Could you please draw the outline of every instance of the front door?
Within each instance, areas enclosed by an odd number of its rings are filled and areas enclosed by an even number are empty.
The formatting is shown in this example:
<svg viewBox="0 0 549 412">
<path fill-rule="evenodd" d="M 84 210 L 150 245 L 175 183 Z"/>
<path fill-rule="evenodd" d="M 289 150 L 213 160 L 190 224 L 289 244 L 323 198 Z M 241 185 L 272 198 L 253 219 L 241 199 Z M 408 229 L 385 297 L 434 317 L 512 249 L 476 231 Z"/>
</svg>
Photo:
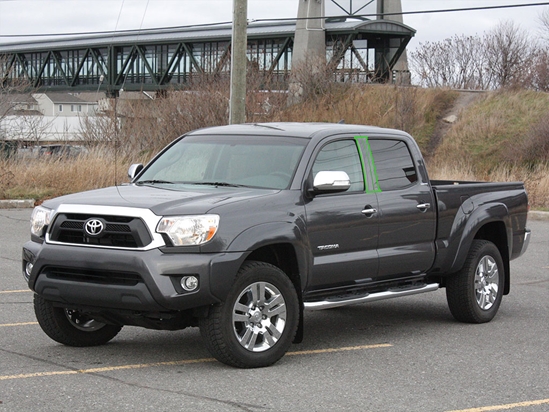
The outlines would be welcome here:
<svg viewBox="0 0 549 412">
<path fill-rule="evenodd" d="M 378 257 L 376 249 L 378 236 L 378 206 L 376 194 L 366 192 L 363 170 L 357 144 L 354 138 L 331 141 L 318 149 L 311 173 L 313 178 L 319 171 L 345 171 L 351 179 L 351 187 L 345 193 L 317 195 L 305 206 L 310 245 L 314 261 L 311 279 L 307 288 L 312 292 L 327 289 L 340 288 L 345 289 L 371 282 L 377 275 Z"/>
</svg>

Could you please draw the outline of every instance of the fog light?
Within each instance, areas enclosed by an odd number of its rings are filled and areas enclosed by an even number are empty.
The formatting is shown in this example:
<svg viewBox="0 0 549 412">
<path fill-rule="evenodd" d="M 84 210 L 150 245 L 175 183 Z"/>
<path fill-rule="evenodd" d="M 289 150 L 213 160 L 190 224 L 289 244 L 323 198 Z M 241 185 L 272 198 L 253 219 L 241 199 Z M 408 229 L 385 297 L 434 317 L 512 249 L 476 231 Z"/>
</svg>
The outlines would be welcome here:
<svg viewBox="0 0 549 412">
<path fill-rule="evenodd" d="M 193 291 L 197 289 L 198 287 L 198 278 L 195 276 L 186 276 L 181 279 L 181 284 L 182 288 L 186 291 Z"/>
<path fill-rule="evenodd" d="M 31 274 L 33 267 L 33 263 L 28 261 L 25 267 L 25 277 L 27 281 L 30 279 Z"/>
</svg>

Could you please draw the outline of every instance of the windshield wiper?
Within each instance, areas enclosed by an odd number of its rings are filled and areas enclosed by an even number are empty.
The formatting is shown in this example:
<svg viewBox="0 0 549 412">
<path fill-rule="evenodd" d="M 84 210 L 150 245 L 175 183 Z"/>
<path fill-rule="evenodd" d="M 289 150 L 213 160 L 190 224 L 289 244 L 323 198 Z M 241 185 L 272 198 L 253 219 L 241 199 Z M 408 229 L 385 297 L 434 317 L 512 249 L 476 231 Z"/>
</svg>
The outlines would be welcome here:
<svg viewBox="0 0 549 412">
<path fill-rule="evenodd" d="M 170 181 L 160 180 L 145 180 L 143 181 L 139 181 L 135 183 L 137 184 L 172 184 L 174 183 Z"/>
<path fill-rule="evenodd" d="M 197 185 L 205 185 L 225 187 L 246 187 L 248 186 L 236 184 L 225 182 L 194 182 L 190 184 Z"/>
</svg>

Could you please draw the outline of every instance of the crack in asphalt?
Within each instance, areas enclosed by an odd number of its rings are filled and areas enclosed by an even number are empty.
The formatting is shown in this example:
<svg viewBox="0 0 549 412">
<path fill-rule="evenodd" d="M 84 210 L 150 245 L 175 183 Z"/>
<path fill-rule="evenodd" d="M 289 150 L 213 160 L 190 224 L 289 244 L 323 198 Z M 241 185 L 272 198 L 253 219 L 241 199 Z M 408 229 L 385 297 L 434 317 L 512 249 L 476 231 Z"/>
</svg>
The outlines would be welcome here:
<svg viewBox="0 0 549 412">
<path fill-rule="evenodd" d="M 0 255 L 0 259 L 5 260 L 16 262 L 20 262 L 20 259 L 17 259 L 1 256 Z"/>
<path fill-rule="evenodd" d="M 0 212 L 0 217 L 3 218 L 13 221 L 20 222 L 28 222 L 28 219 L 25 219 L 17 218 L 5 215 L 1 213 Z"/>
<path fill-rule="evenodd" d="M 10 350 L 4 348 L 0 348 L 0 352 L 2 352 L 39 362 L 62 369 L 81 374 L 89 375 L 117 382 L 132 387 L 173 394 L 182 395 L 201 400 L 219 403 L 225 405 L 231 406 L 246 412 L 253 412 L 259 410 L 270 410 L 273 408 L 268 408 L 263 406 L 219 399 L 217 398 L 199 395 L 183 391 L 179 391 L 162 388 L 156 388 L 149 386 L 125 381 L 121 379 L 109 376 L 96 372 L 90 372 L 82 373 L 82 368 L 77 368 L 62 364 L 49 360 L 26 354 Z"/>
<path fill-rule="evenodd" d="M 153 391 L 164 392 L 172 394 L 187 396 L 196 399 L 219 403 L 231 406 L 247 412 L 253 412 L 257 410 L 270 410 L 273 408 L 268 408 L 263 406 L 232 401 L 224 400 L 212 397 L 204 396 L 182 391 L 171 390 L 163 388 L 156 388 L 146 385 L 132 383 L 116 378 L 92 372 L 90 375 L 92 375 L 124 384 L 131 387 L 153 390 Z"/>
</svg>

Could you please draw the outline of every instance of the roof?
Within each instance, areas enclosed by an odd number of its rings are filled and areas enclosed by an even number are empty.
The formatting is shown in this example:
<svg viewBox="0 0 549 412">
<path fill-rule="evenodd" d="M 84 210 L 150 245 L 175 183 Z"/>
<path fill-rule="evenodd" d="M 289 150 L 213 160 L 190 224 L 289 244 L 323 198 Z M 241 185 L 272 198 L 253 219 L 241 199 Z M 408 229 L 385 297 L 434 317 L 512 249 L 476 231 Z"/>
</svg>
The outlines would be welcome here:
<svg viewBox="0 0 549 412">
<path fill-rule="evenodd" d="M 31 94 L 17 93 L 7 93 L 9 94 L 5 94 L 1 97 L 7 101 L 11 103 L 30 104 L 37 104 L 37 101 L 33 98 Z"/>
<path fill-rule="evenodd" d="M 89 47 L 105 47 L 113 45 L 119 45 L 141 43 L 156 43 L 214 41 L 230 41 L 232 33 L 232 24 L 219 24 L 219 25 L 155 29 L 146 29 L 139 31 L 127 31 L 96 35 L 80 35 L 29 42 L 22 42 L 0 45 L 0 53 L 7 53 L 40 50 L 63 49 L 75 49 Z M 412 28 L 401 23 L 387 20 L 357 20 L 331 21 L 327 19 L 325 26 L 327 34 L 349 33 L 353 32 L 372 33 L 388 33 L 407 36 L 414 36 L 416 31 Z M 296 25 L 296 19 L 271 23 L 249 23 L 247 33 L 249 39 L 283 37 L 291 36 L 295 33 Z"/>
<path fill-rule="evenodd" d="M 89 102 L 83 100 L 73 95 L 68 93 L 64 93 L 46 92 L 47 93 L 43 93 L 54 103 L 65 104 L 88 104 Z"/>
<path fill-rule="evenodd" d="M 374 126 L 333 123 L 283 122 L 277 123 L 252 123 L 222 126 L 205 128 L 193 131 L 189 135 L 209 135 L 216 134 L 259 135 L 272 136 L 279 135 L 288 137 L 311 138 L 318 135 L 347 134 L 361 135 L 385 133 L 384 134 L 408 136 L 405 132 L 391 129 L 386 129 Z"/>
</svg>

